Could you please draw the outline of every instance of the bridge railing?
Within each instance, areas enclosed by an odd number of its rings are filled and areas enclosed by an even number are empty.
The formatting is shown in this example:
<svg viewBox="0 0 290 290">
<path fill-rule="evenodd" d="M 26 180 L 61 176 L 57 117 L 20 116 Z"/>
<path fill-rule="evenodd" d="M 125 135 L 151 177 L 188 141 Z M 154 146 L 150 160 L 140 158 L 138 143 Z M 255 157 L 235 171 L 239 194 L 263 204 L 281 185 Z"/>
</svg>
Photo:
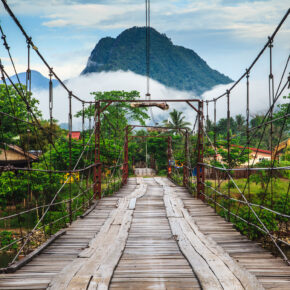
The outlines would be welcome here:
<svg viewBox="0 0 290 290">
<path fill-rule="evenodd" d="M 252 239 L 256 239 L 260 240 L 274 252 L 282 256 L 288 264 L 288 254 L 289 244 L 288 240 L 289 234 L 290 210 L 289 193 L 290 187 L 289 182 L 285 181 L 284 187 L 271 192 L 270 187 L 270 178 L 276 179 L 276 185 L 281 175 L 279 172 L 285 172 L 289 170 L 289 166 L 270 168 L 234 168 L 226 169 L 213 166 L 209 164 L 201 164 L 205 173 L 205 181 L 200 182 L 205 186 L 199 197 L 212 206 L 214 210 L 228 221 L 232 222 L 239 231 Z M 256 194 L 251 187 L 251 175 L 258 174 L 261 172 L 266 173 L 268 181 L 263 189 Z M 186 188 L 197 198 L 197 188 L 196 167 L 194 168 L 188 168 L 191 173 Z M 173 182 L 181 186 L 183 185 L 183 167 L 175 167 L 172 171 L 171 178 Z M 242 172 L 249 173 L 250 179 L 237 177 L 239 178 L 228 177 L 226 173 Z M 276 172 L 276 178 L 270 176 L 272 170 Z M 207 168 L 214 170 L 207 173 Z"/>
<path fill-rule="evenodd" d="M 199 127 L 193 136 L 197 136 L 197 145 L 191 144 L 190 152 L 197 157 L 192 159 L 194 166 L 188 166 L 175 167 L 172 171 L 171 178 L 180 185 L 184 182 L 183 173 L 185 167 L 192 173 L 185 186 L 197 196 L 213 207 L 215 211 L 232 223 L 243 233 L 254 239 L 258 239 L 282 257 L 289 265 L 289 249 L 290 201 L 289 192 L 290 188 L 289 175 L 290 164 L 289 159 L 289 124 L 290 108 L 289 97 L 285 96 L 290 85 L 290 79 L 288 75 L 290 56 L 286 58 L 285 65 L 276 67 L 278 73 L 274 73 L 274 41 L 280 29 L 288 17 L 289 9 L 254 60 L 242 75 L 230 88 L 220 95 L 214 98 L 205 98 L 203 106 L 199 107 L 198 118 Z M 260 89 L 259 93 L 252 92 L 250 82 L 262 57 L 267 57 L 269 68 L 266 74 L 267 92 Z M 233 133 L 233 118 L 231 104 L 239 104 L 239 112 L 243 114 L 243 106 L 246 110 L 240 119 L 245 121 L 239 132 Z M 257 109 L 252 104 L 252 99 L 259 97 L 263 105 L 270 104 L 258 122 L 253 122 L 254 118 L 251 114 L 256 113 Z M 222 111 L 226 111 L 223 127 L 218 129 L 226 132 L 226 135 L 218 135 L 217 116 L 223 117 Z M 240 95 L 244 96 L 244 105 L 241 105 Z M 278 81 L 276 86 L 273 79 L 277 77 Z M 281 100 L 284 94 L 285 101 Z"/>
<path fill-rule="evenodd" d="M 20 77 L 10 47 L 9 42 L 1 23 L 0 28 L 1 39 L 7 54 L 6 67 L 0 57 L 1 92 L 0 97 L 0 214 L 0 256 L 9 255 L 9 266 L 37 248 L 52 237 L 59 229 L 67 227 L 76 218 L 85 214 L 96 198 L 116 192 L 121 185 L 121 178 L 123 167 L 123 157 L 121 151 L 116 162 L 107 162 L 101 161 L 100 150 L 102 145 L 107 153 L 114 151 L 106 143 L 100 133 L 101 127 L 100 121 L 101 113 L 98 109 L 99 101 L 82 99 L 74 94 L 53 70 L 13 13 L 6 1 L 1 1 L 7 11 L 24 37 L 23 45 L 27 53 L 27 67 L 24 84 Z M 45 120 L 36 105 L 37 101 L 32 94 L 32 51 L 36 54 L 48 71 L 47 94 L 47 103 L 49 119 Z M 55 108 L 62 108 L 62 114 L 67 116 L 67 130 L 60 129 L 55 120 Z M 66 92 L 67 98 L 54 96 L 55 89 L 53 77 L 60 83 L 58 89 Z M 73 131 L 74 118 L 81 118 L 81 131 Z M 8 64 L 16 76 L 12 79 L 7 69 Z M 81 109 L 74 117 L 73 106 Z M 107 133 L 107 138 L 111 138 L 113 143 L 118 139 Z"/>
<path fill-rule="evenodd" d="M 274 66 L 274 40 L 278 32 L 289 15 L 289 9 L 273 33 L 266 42 L 263 48 L 241 77 L 227 90 L 222 94 L 214 98 L 204 100 L 206 107 L 202 116 L 202 153 L 195 166 L 202 169 L 201 178 L 196 182 L 201 184 L 197 189 L 197 195 L 210 204 L 215 210 L 229 221 L 233 222 L 240 231 L 252 238 L 258 239 L 269 245 L 289 264 L 289 243 L 290 203 L 289 192 L 290 188 L 289 175 L 290 164 L 286 145 L 283 152 L 279 152 L 280 145 L 284 140 L 289 138 L 289 119 L 290 107 L 289 98 L 286 94 L 290 84 L 290 79 L 287 75 L 290 57 L 288 54 L 284 66 Z M 266 77 L 258 76 L 268 84 L 267 93 L 260 89 L 260 93 L 252 92 L 251 81 L 262 56 L 268 58 L 268 69 L 265 73 Z M 244 123 L 238 131 L 234 133 L 232 109 L 232 104 L 240 104 L 240 112 L 244 118 Z M 266 113 L 260 114 L 260 120 L 256 119 L 252 114 L 257 113 L 257 108 L 252 105 L 253 99 L 259 97 L 264 106 L 269 103 Z M 218 136 L 217 115 L 223 116 L 224 107 L 227 113 L 224 117 L 224 126 L 226 130 L 226 136 Z M 244 98 L 244 105 L 241 105 L 241 94 Z M 278 78 L 278 82 L 275 86 L 274 79 Z M 282 100 L 283 95 L 286 102 Z M 274 67 L 278 72 L 274 72 Z"/>
<path fill-rule="evenodd" d="M 7 234 L 5 238 L 6 231 L 2 231 L 0 253 L 9 253 L 10 257 L 14 256 L 10 264 L 17 261 L 20 258 L 27 256 L 30 252 L 35 250 L 42 244 L 61 229 L 68 227 L 71 222 L 75 220 L 87 211 L 94 202 L 94 186 L 92 165 L 84 171 L 84 177 L 78 177 L 78 183 L 73 179 L 77 179 L 75 173 L 79 173 L 79 170 L 75 172 L 65 180 L 62 181 L 61 190 L 56 191 L 59 197 L 52 200 L 53 201 L 45 204 L 46 199 L 41 199 L 36 202 L 34 198 L 30 201 L 26 200 L 25 210 L 16 203 L 12 203 L 16 206 L 8 205 L 5 212 L 1 211 L 0 225 L 3 229 L 7 228 Z M 103 166 L 102 191 L 102 196 L 110 195 L 119 190 L 122 184 L 122 165 L 116 166 Z M 14 232 L 12 236 L 7 235 L 10 231 Z M 21 173 L 18 173 L 18 178 L 21 178 Z M 72 187 L 71 192 L 69 191 L 69 187 Z M 46 192 L 47 195 L 53 195 Z"/>
</svg>

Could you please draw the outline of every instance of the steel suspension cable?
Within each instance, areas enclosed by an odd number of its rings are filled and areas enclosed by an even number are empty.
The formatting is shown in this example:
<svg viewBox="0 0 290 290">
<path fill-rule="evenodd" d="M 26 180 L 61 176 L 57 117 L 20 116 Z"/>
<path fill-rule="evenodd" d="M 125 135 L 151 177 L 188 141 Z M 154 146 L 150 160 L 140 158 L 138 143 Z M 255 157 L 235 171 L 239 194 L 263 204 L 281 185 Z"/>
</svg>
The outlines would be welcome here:
<svg viewBox="0 0 290 290">
<path fill-rule="evenodd" d="M 32 48 L 33 49 L 44 64 L 50 71 L 51 67 L 48 63 L 44 56 L 41 54 L 39 50 L 35 45 L 31 37 L 30 38 L 22 25 L 11 9 L 6 1 L 7 0 L 1 0 L 2 3 L 4 7 L 12 19 L 20 30 L 24 36 L 27 42 Z M 51 72 L 65 90 L 69 93 L 71 92 L 67 86 L 66 86 L 65 82 L 61 80 L 59 76 L 52 70 Z M 72 97 L 81 102 L 90 103 L 94 103 L 94 101 L 87 101 L 80 98 L 73 93 L 72 92 Z"/>
<path fill-rule="evenodd" d="M 248 71 L 249 73 L 266 50 L 271 42 L 272 42 L 286 20 L 290 13 L 290 8 L 289 8 L 281 20 L 272 34 L 268 39 L 264 46 L 253 61 L 248 68 Z M 240 81 L 246 77 L 247 73 L 247 71 L 240 76 L 240 77 L 228 90 L 231 92 L 240 82 Z M 214 100 L 217 100 L 227 95 L 227 92 L 224 92 L 224 93 L 215 98 L 208 100 L 210 102 L 214 102 Z"/>
</svg>

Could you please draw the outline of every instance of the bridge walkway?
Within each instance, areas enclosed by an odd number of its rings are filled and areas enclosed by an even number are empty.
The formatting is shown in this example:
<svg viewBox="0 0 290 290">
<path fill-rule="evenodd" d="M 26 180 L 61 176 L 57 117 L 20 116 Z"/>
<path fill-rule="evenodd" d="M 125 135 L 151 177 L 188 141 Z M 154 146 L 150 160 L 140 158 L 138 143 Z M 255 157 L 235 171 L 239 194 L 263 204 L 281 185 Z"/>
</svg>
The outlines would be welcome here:
<svg viewBox="0 0 290 290">
<path fill-rule="evenodd" d="M 84 218 L 76 221 L 66 230 L 66 234 L 57 239 L 30 262 L 14 273 L 0 275 L 0 289 L 166 289 L 289 289 L 290 277 L 290 268 L 279 258 L 275 257 L 256 243 L 239 234 L 232 225 L 217 215 L 212 208 L 191 196 L 186 189 L 176 186 L 167 179 L 158 177 L 154 178 L 130 178 L 128 182 L 116 195 L 100 200 L 92 211 Z"/>
<path fill-rule="evenodd" d="M 179 248 L 176 239 L 172 234 L 163 200 L 163 193 L 162 186 L 157 183 L 153 178 L 144 178 L 144 182 L 147 186 L 147 190 L 143 197 L 137 200 L 132 222 L 127 241 L 124 251 L 113 276 L 110 286 L 113 289 L 200 289 L 199 283 L 188 262 L 184 257 Z"/>
</svg>

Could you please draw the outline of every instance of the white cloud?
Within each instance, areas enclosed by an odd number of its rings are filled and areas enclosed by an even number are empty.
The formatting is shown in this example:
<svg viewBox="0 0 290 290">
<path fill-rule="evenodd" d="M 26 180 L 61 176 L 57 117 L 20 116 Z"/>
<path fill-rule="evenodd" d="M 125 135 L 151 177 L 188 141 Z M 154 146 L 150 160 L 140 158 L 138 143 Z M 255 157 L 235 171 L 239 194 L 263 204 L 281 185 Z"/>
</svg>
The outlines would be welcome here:
<svg viewBox="0 0 290 290">
<path fill-rule="evenodd" d="M 81 27 L 94 27 L 98 25 L 104 21 L 110 20 L 112 23 L 115 18 L 130 12 L 134 12 L 143 11 L 144 9 L 143 5 L 118 6 L 116 5 L 87 4 L 86 4 L 77 4 L 66 7 L 64 12 L 60 10 L 56 10 L 48 15 L 48 18 L 53 19 L 43 23 L 43 25 L 50 27 L 54 27 L 74 25 Z M 113 23 L 109 26 L 114 25 Z"/>
<path fill-rule="evenodd" d="M 146 77 L 129 72 L 117 71 L 119 72 L 96 73 L 85 76 L 81 76 L 71 79 L 67 82 L 67 86 L 79 97 L 86 100 L 91 100 L 94 98 L 89 94 L 94 91 L 103 91 L 120 90 L 129 91 L 136 90 L 140 92 L 141 98 L 145 99 L 146 87 Z M 268 107 L 268 95 L 267 78 L 263 80 L 251 80 L 250 85 L 250 112 L 252 115 L 256 113 L 263 113 Z M 167 87 L 151 79 L 151 91 L 152 99 L 192 99 L 197 97 L 188 92 L 180 91 Z M 67 122 L 68 118 L 68 94 L 61 87 L 57 87 L 54 91 L 54 105 L 53 112 L 55 118 L 62 122 Z M 234 116 L 238 114 L 246 115 L 246 86 L 244 80 L 231 92 L 231 115 Z M 155 108 L 153 112 L 155 120 L 159 122 L 168 118 L 168 113 L 175 108 L 185 114 L 187 121 L 193 124 L 195 122 L 196 112 L 185 103 L 169 103 L 170 108 L 169 111 L 162 111 Z M 48 91 L 34 92 L 34 97 L 40 100 L 40 108 L 43 112 L 45 118 L 48 118 Z M 203 94 L 203 99 L 207 100 L 215 98 L 225 92 L 232 84 L 227 85 L 220 85 Z M 217 102 L 217 119 L 226 118 L 227 111 L 226 98 L 223 98 Z M 82 108 L 79 102 L 73 100 L 73 114 Z M 213 121 L 213 103 L 209 104 L 209 116 Z M 74 130 L 80 129 L 80 120 L 74 119 Z M 205 104 L 203 109 L 206 114 L 207 109 Z"/>
<path fill-rule="evenodd" d="M 236 37 L 245 39 L 252 38 L 265 38 L 272 32 L 289 7 L 287 1 L 268 0 L 260 1 L 243 1 L 228 3 L 228 4 L 221 0 L 169 1 L 158 1 L 151 2 L 152 17 L 151 20 L 154 27 L 162 31 L 205 30 L 226 30 L 232 32 Z M 17 15 L 28 15 L 39 16 L 48 19 L 43 21 L 43 25 L 50 27 L 55 27 L 74 26 L 80 28 L 116 29 L 117 28 L 122 29 L 134 26 L 144 26 L 144 1 L 100 1 L 96 3 L 89 1 L 55 0 L 49 1 L 37 0 L 28 0 L 24 1 L 16 0 L 10 0 L 9 3 Z M 287 25 L 289 27 L 289 21 Z"/>
<path fill-rule="evenodd" d="M 249 97 L 250 101 L 249 102 L 250 116 L 253 116 L 257 114 L 263 114 L 267 112 L 269 108 L 269 98 L 268 81 L 267 77 L 262 80 L 260 79 L 250 80 Z M 232 117 L 233 117 L 239 114 L 246 116 L 246 81 L 244 80 L 234 88 L 230 94 L 230 113 Z M 211 100 L 214 98 L 216 98 L 226 92 L 233 84 L 227 85 L 220 85 L 215 87 L 211 90 L 204 93 L 201 97 L 205 100 Z M 227 118 L 227 97 L 225 96 L 217 100 L 216 104 L 217 120 L 221 118 Z M 211 120 L 213 121 L 214 117 L 214 103 L 210 102 L 208 106 L 208 112 Z M 281 97 L 285 95 L 289 95 L 290 90 L 285 88 L 284 92 L 278 100 L 275 107 L 276 108 L 278 104 L 285 102 Z M 207 108 L 205 103 L 204 108 L 205 115 L 207 113 Z M 275 88 L 277 89 L 277 84 Z"/>
<path fill-rule="evenodd" d="M 236 37 L 243 38 L 264 38 L 272 32 L 288 8 L 287 2 L 282 1 L 278 2 L 273 0 L 271 1 L 249 2 L 226 6 L 220 1 L 198 1 L 179 7 L 177 2 L 162 2 L 152 3 L 151 7 L 152 11 L 152 26 L 162 31 L 204 30 L 204 29 L 216 31 L 221 30 L 231 31 Z M 74 5 L 69 6 L 62 12 L 49 13 L 47 16 L 52 19 L 43 23 L 43 25 L 52 26 L 61 26 L 74 25 L 80 27 L 89 27 L 103 29 L 122 29 L 133 26 L 144 26 L 144 5 L 139 5 L 125 4 L 115 5 L 109 3 L 105 5 L 92 4 Z"/>
<path fill-rule="evenodd" d="M 141 98 L 145 99 L 146 83 L 146 77 L 129 72 L 117 71 L 119 72 L 96 73 L 85 76 L 80 76 L 69 80 L 66 84 L 76 95 L 85 100 L 92 100 L 91 92 L 96 91 L 103 91 L 120 90 L 129 91 L 136 90 L 140 92 Z M 151 79 L 151 91 L 152 99 L 185 99 L 194 98 L 194 96 L 187 92 L 178 91 L 167 87 Z M 61 86 L 54 89 L 54 117 L 61 122 L 67 122 L 68 117 L 68 95 Z M 40 100 L 40 106 L 45 118 L 48 118 L 48 91 L 34 91 L 34 97 Z M 170 111 L 173 107 L 183 111 L 188 117 L 188 121 L 194 122 L 193 111 L 188 105 L 173 103 L 169 103 L 170 107 Z M 154 117 L 156 121 L 167 119 L 168 111 L 162 111 L 158 109 L 154 109 Z M 81 109 L 81 105 L 78 101 L 73 101 L 73 112 L 75 113 Z M 75 123 L 77 125 L 77 119 Z"/>
</svg>

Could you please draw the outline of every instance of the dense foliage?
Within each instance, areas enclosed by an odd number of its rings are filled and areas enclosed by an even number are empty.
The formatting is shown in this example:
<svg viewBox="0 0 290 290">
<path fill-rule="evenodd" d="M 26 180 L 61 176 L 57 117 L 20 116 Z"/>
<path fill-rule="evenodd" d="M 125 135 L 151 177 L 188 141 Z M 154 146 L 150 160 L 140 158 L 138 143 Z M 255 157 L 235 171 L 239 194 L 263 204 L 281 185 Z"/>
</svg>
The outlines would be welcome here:
<svg viewBox="0 0 290 290">
<path fill-rule="evenodd" d="M 42 114 L 38 108 L 39 102 L 36 98 L 33 97 L 31 93 L 26 93 L 26 89 L 24 85 L 17 84 L 16 89 L 12 86 L 0 85 L 0 105 L 1 117 L 0 140 L 1 143 L 17 145 L 23 149 L 28 150 L 40 150 L 45 152 L 50 140 L 53 141 L 65 133 L 58 125 L 56 120 L 52 120 L 52 127 L 49 121 L 42 119 Z M 27 109 L 29 103 L 31 113 L 29 113 Z"/>
<path fill-rule="evenodd" d="M 31 126 L 19 120 L 30 121 L 32 117 L 27 110 L 27 105 L 28 103 L 34 114 L 37 118 L 41 117 L 41 113 L 37 107 L 39 103 L 31 94 L 26 95 L 27 101 L 26 103 L 24 99 L 19 93 L 20 91 L 23 95 L 25 92 L 25 87 L 21 85 L 17 84 L 16 86 L 17 90 L 12 86 L 7 86 L 0 84 L 0 110 L 5 114 L 1 114 L 1 132 L 0 138 L 1 142 L 5 141 L 5 143 L 16 143 L 15 139 L 19 139 L 19 134 L 22 135 L 27 134 L 28 130 L 32 130 Z M 9 116 L 12 116 L 16 119 L 13 119 Z"/>
<path fill-rule="evenodd" d="M 285 140 L 289 138 L 290 132 L 290 121 L 289 116 L 287 119 L 287 114 L 289 114 L 290 108 L 289 102 L 279 104 L 273 113 L 272 119 L 278 119 L 273 122 L 272 135 L 271 134 L 271 127 L 269 124 L 266 126 L 262 126 L 271 120 L 270 116 L 265 117 L 265 114 L 255 114 L 251 117 L 249 121 L 250 137 L 250 147 L 258 148 L 266 150 L 271 150 L 271 144 L 270 140 L 272 140 L 272 146 L 274 147 L 280 142 Z M 234 117 L 230 117 L 230 133 L 232 141 L 230 142 L 233 144 L 238 144 L 242 146 L 246 146 L 247 144 L 246 129 L 247 131 L 246 119 L 243 115 L 239 114 Z M 217 140 L 224 140 L 227 135 L 227 118 L 220 118 L 214 128 L 214 123 L 210 120 L 206 120 L 206 127 L 207 131 L 213 133 L 216 129 Z M 286 100 L 290 100 L 290 95 L 282 97 Z"/>
</svg>

